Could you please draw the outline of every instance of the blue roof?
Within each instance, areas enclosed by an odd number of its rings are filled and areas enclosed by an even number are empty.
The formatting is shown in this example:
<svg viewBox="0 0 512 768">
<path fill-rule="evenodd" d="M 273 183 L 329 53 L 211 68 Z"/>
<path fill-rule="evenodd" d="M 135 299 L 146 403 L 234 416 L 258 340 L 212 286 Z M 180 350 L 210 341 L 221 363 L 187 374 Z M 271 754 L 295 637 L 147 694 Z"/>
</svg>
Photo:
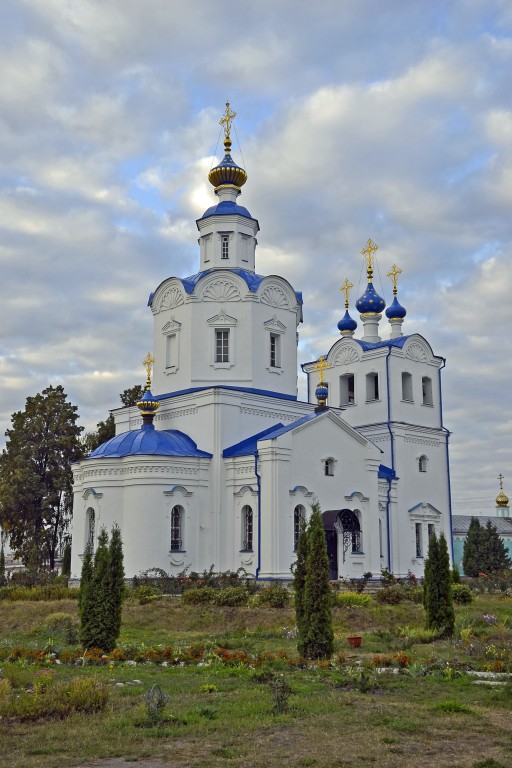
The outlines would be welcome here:
<svg viewBox="0 0 512 768">
<path fill-rule="evenodd" d="M 276 438 L 288 432 L 317 417 L 319 414 L 313 412 L 297 420 L 286 426 L 279 423 L 236 444 L 227 448 L 223 452 L 223 457 L 228 457 L 250 455 L 255 455 L 258 441 Z"/>
<path fill-rule="evenodd" d="M 199 221 L 213 215 L 230 215 L 237 214 L 250 219 L 254 220 L 247 208 L 240 206 L 235 202 L 231 201 L 222 201 L 208 208 L 204 213 L 197 221 Z"/>
<path fill-rule="evenodd" d="M 212 389 L 222 389 L 271 397 L 285 400 L 296 401 L 297 399 L 296 395 L 289 395 L 282 393 L 267 390 L 263 390 L 251 388 L 240 387 L 224 385 L 218 385 L 214 386 L 201 386 L 153 396 L 155 400 L 163 400 L 169 398 Z"/>
<path fill-rule="evenodd" d="M 116 458 L 133 455 L 153 455 L 199 457 L 211 458 L 212 454 L 199 450 L 196 443 L 186 434 L 177 430 L 156 430 L 153 425 L 147 424 L 137 430 L 133 430 L 117 435 L 101 445 L 90 455 L 87 459 L 104 458 Z"/>
<path fill-rule="evenodd" d="M 365 342 L 358 339 L 354 339 L 361 347 L 365 351 L 385 347 L 395 347 L 402 348 L 409 336 L 405 335 L 394 339 L 389 339 L 378 342 Z"/>
<path fill-rule="evenodd" d="M 243 278 L 247 285 L 248 289 L 252 292 L 257 292 L 261 284 L 265 277 L 241 268 L 232 268 L 222 267 L 222 270 L 234 273 Z M 181 281 L 185 291 L 188 294 L 192 294 L 198 282 L 204 277 L 218 270 L 211 268 L 184 278 L 176 278 Z M 295 290 L 295 294 L 300 305 L 303 304 L 302 292 Z M 148 301 L 148 306 L 151 306 L 155 292 L 151 292 Z"/>
</svg>

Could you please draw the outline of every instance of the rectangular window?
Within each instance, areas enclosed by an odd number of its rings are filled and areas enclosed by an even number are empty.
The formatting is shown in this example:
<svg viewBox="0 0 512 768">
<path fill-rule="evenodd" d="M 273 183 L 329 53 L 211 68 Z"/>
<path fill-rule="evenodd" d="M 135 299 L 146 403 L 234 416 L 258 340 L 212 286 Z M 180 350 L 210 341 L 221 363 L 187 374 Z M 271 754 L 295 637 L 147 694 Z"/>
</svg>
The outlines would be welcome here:
<svg viewBox="0 0 512 768">
<path fill-rule="evenodd" d="M 432 380 L 428 377 L 422 377 L 422 396 L 424 405 L 433 405 L 432 388 Z"/>
<path fill-rule="evenodd" d="M 215 363 L 229 363 L 229 330 L 215 330 Z"/>
<path fill-rule="evenodd" d="M 415 526 L 416 551 L 416 557 L 423 557 L 423 553 L 422 530 L 422 523 L 416 523 Z"/>
<path fill-rule="evenodd" d="M 373 372 L 366 375 L 366 401 L 374 401 L 379 399 L 379 388 L 378 373 Z"/>
<path fill-rule="evenodd" d="M 340 405 L 343 406 L 354 404 L 355 400 L 355 379 L 354 374 L 346 374 L 340 377 Z"/>
<path fill-rule="evenodd" d="M 270 367 L 280 368 L 280 339 L 279 335 L 270 333 Z"/>
<path fill-rule="evenodd" d="M 380 557 L 383 557 L 383 550 L 382 531 L 382 522 L 379 518 L 379 543 Z"/>
<path fill-rule="evenodd" d="M 222 235 L 221 238 L 221 258 L 224 259 L 228 259 L 229 257 L 229 235 Z"/>
<path fill-rule="evenodd" d="M 177 365 L 177 339 L 176 334 L 171 334 L 166 337 L 166 367 L 168 368 Z"/>
<path fill-rule="evenodd" d="M 413 402 L 412 376 L 409 372 L 402 372 L 401 376 L 402 378 L 402 400 Z"/>
<path fill-rule="evenodd" d="M 431 537 L 435 532 L 435 525 L 429 523 L 428 526 L 428 532 L 429 542 Z"/>
</svg>

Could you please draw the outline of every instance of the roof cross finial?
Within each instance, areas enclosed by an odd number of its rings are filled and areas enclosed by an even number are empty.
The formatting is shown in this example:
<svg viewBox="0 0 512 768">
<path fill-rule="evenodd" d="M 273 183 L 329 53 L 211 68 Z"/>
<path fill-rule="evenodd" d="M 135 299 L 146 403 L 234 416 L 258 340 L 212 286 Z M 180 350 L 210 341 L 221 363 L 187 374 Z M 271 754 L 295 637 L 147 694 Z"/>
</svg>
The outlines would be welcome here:
<svg viewBox="0 0 512 768">
<path fill-rule="evenodd" d="M 499 480 L 500 484 L 500 490 L 503 490 L 503 483 L 504 477 L 502 473 L 500 473 L 497 479 Z"/>
<path fill-rule="evenodd" d="M 393 293 L 396 297 L 397 291 L 397 279 L 400 274 L 404 271 L 395 264 L 393 264 L 391 270 L 386 275 L 391 278 L 393 285 Z"/>
<path fill-rule="evenodd" d="M 324 370 L 330 367 L 329 363 L 326 361 L 325 357 L 321 356 L 318 361 L 313 367 L 313 370 L 319 371 L 319 382 L 320 384 L 324 383 L 324 378 L 323 376 Z"/>
<path fill-rule="evenodd" d="M 374 255 L 377 250 L 378 250 L 379 246 L 370 239 L 369 238 L 364 249 L 361 250 L 361 253 L 365 258 L 367 262 L 367 270 L 368 282 L 372 282 L 373 271 Z"/>
<path fill-rule="evenodd" d="M 345 278 L 345 280 L 339 290 L 343 293 L 345 293 L 345 309 L 348 309 L 349 305 L 349 293 L 350 289 L 354 287 L 352 283 L 350 282 L 349 282 L 348 278 Z"/>
<path fill-rule="evenodd" d="M 146 390 L 149 390 L 151 387 L 151 369 L 155 362 L 154 358 L 149 351 L 146 357 L 143 362 L 143 364 L 146 369 L 147 374 L 146 385 Z"/>
<path fill-rule="evenodd" d="M 230 105 L 228 100 L 226 106 L 225 113 L 221 119 L 220 118 L 219 124 L 223 127 L 225 135 L 225 139 L 228 140 L 230 139 L 230 131 L 232 122 L 236 116 L 236 112 L 230 110 Z"/>
</svg>

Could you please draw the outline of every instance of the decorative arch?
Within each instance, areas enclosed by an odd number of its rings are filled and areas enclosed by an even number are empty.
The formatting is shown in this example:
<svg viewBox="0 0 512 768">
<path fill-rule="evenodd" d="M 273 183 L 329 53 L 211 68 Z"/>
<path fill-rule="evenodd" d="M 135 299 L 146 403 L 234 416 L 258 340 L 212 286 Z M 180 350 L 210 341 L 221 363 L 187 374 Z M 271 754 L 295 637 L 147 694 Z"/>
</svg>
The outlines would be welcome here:
<svg viewBox="0 0 512 768">
<path fill-rule="evenodd" d="M 290 304 L 289 299 L 284 289 L 274 283 L 264 288 L 260 299 L 261 303 L 277 308 L 284 309 L 290 309 Z"/>
<path fill-rule="evenodd" d="M 241 297 L 240 291 L 238 287 L 233 281 L 225 279 L 219 279 L 217 280 L 208 282 L 203 289 L 201 297 L 203 301 L 216 302 L 229 302 L 240 301 Z"/>
<path fill-rule="evenodd" d="M 175 285 L 168 288 L 164 293 L 159 302 L 158 311 L 161 311 L 169 309 L 173 309 L 184 304 L 184 297 L 182 291 Z"/>
</svg>

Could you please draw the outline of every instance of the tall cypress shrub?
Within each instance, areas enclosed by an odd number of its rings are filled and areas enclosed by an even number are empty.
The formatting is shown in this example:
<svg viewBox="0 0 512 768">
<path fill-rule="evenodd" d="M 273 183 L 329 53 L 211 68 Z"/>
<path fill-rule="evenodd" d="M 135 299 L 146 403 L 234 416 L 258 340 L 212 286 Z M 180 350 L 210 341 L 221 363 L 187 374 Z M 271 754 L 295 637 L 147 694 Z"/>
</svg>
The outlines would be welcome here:
<svg viewBox="0 0 512 768">
<path fill-rule="evenodd" d="M 93 571 L 93 557 L 91 544 L 88 542 L 86 546 L 82 566 L 80 584 L 78 595 L 78 607 L 80 622 L 83 623 L 84 613 L 89 610 L 88 603 L 90 596 L 90 587 Z"/>
<path fill-rule="evenodd" d="M 304 593 L 303 636 L 299 651 L 304 657 L 314 659 L 327 658 L 331 656 L 333 651 L 334 636 L 332 622 L 332 604 L 329 574 L 329 564 L 325 536 L 319 504 L 314 502 L 308 532 L 308 547 Z"/>
<path fill-rule="evenodd" d="M 435 532 L 430 537 L 428 557 L 425 564 L 424 579 L 424 605 L 426 613 L 426 622 L 427 628 L 436 629 L 444 635 L 452 635 L 454 631 L 455 619 L 451 586 L 451 575 L 448 549 L 445 536 L 442 532 L 438 541 Z"/>
<path fill-rule="evenodd" d="M 120 634 L 122 614 L 122 605 L 125 594 L 123 555 L 121 532 L 119 526 L 115 525 L 111 530 L 110 552 L 111 592 L 112 616 L 112 633 L 114 645 Z"/>
<path fill-rule="evenodd" d="M 472 517 L 464 544 L 462 564 L 465 576 L 476 577 L 482 569 L 480 565 L 482 545 L 482 538 L 483 530 L 477 517 Z"/>
<path fill-rule="evenodd" d="M 295 606 L 296 622 L 298 634 L 298 649 L 301 654 L 304 641 L 305 627 L 304 628 L 305 595 L 305 585 L 307 564 L 308 546 L 309 542 L 307 524 L 305 520 L 301 520 L 300 530 L 297 547 L 297 560 L 295 566 L 293 583 L 295 598 Z"/>
<path fill-rule="evenodd" d="M 5 559 L 4 547 L 3 542 L 0 551 L 0 586 L 5 585 L 7 580 L 6 576 Z"/>
<path fill-rule="evenodd" d="M 94 558 L 93 572 L 87 592 L 87 597 L 82 603 L 81 608 L 82 620 L 80 634 L 81 642 L 85 648 L 97 648 L 110 652 L 115 646 L 115 638 L 113 638 L 112 599 L 110 559 L 110 552 L 108 544 L 108 535 L 103 527 L 98 537 L 97 547 Z"/>
</svg>

